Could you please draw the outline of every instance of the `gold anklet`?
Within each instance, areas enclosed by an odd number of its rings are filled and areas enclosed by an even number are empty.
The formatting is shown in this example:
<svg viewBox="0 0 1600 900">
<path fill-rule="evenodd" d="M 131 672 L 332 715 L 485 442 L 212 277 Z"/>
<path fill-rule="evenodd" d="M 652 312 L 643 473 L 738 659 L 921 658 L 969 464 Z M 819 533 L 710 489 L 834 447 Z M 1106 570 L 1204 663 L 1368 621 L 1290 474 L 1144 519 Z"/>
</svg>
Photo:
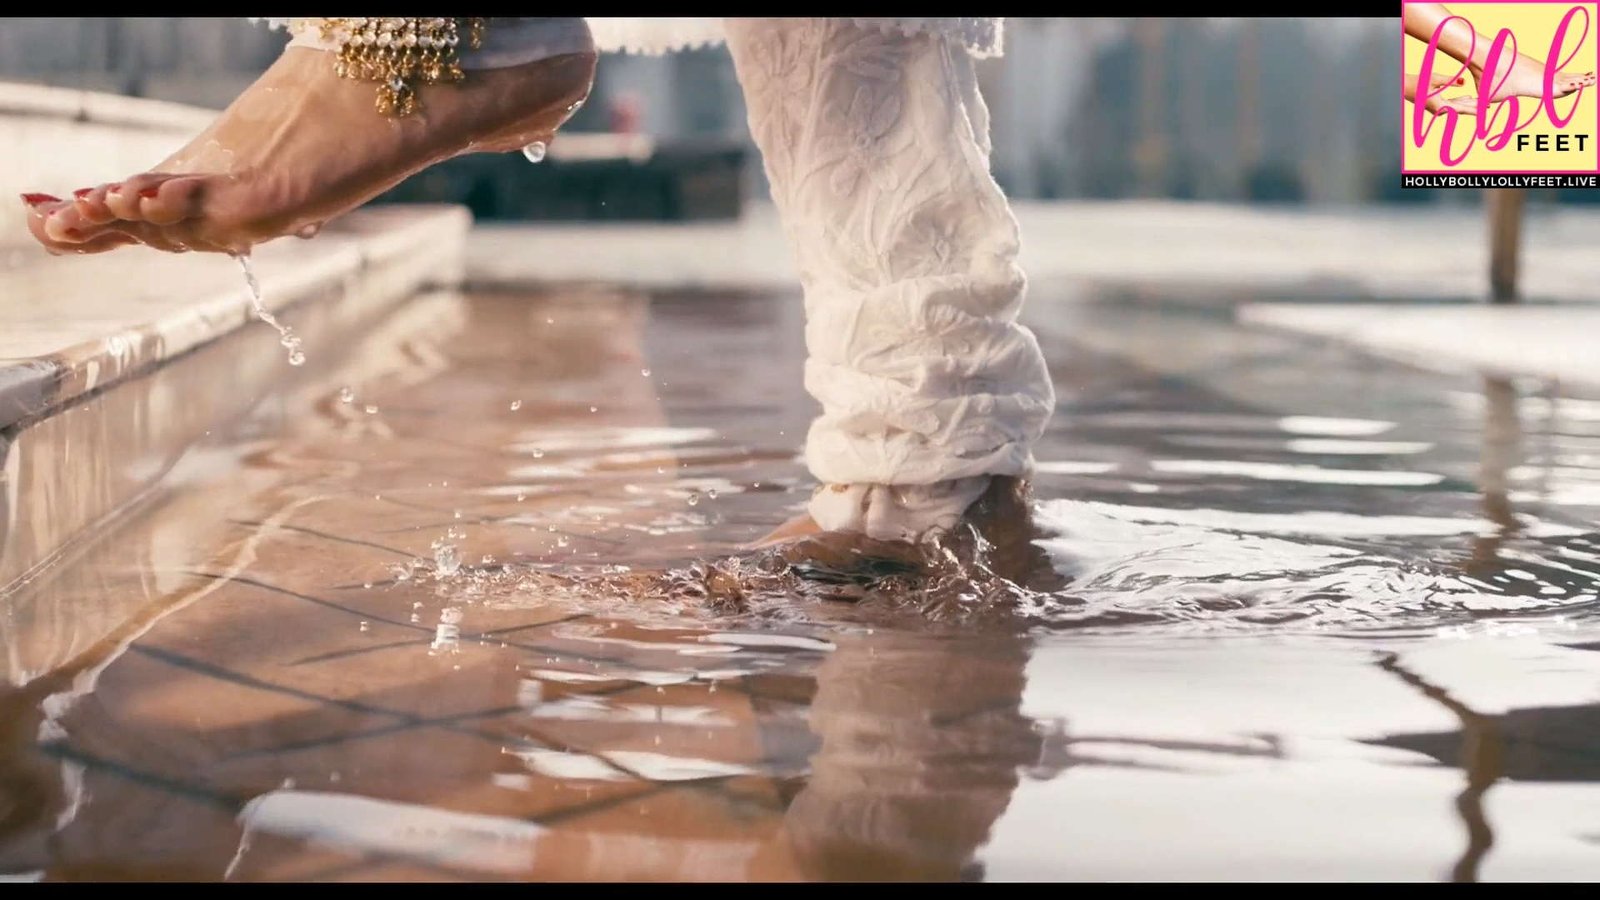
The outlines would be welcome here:
<svg viewBox="0 0 1600 900">
<path fill-rule="evenodd" d="M 417 87 L 421 84 L 457 83 L 465 77 L 459 61 L 460 44 L 464 41 L 469 49 L 480 49 L 487 19 L 483 18 L 364 17 L 360 18 L 329 18 L 321 21 L 322 40 L 339 46 L 335 67 L 337 76 L 378 83 L 376 107 L 380 114 L 397 118 L 410 115 L 417 107 Z"/>
</svg>

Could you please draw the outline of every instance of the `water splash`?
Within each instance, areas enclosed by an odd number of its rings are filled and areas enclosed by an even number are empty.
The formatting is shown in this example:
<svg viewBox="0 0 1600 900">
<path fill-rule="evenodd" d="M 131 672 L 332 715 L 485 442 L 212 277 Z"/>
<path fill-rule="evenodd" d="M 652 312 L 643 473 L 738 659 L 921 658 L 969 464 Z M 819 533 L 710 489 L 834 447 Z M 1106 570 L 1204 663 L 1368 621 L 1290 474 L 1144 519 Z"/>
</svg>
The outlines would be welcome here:
<svg viewBox="0 0 1600 900">
<path fill-rule="evenodd" d="M 245 277 L 254 315 L 278 332 L 281 345 L 287 350 L 287 360 L 291 366 L 302 366 L 307 359 L 302 350 L 302 341 L 292 328 L 282 324 L 264 305 L 259 282 L 254 270 L 252 261 L 248 253 L 234 254 Z"/>
</svg>

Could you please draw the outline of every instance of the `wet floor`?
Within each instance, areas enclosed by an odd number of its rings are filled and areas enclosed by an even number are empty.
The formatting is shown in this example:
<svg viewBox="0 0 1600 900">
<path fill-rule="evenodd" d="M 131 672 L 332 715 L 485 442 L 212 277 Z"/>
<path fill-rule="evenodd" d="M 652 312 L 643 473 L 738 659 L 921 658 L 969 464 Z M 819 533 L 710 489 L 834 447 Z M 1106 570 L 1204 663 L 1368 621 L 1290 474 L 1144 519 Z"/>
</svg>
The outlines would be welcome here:
<svg viewBox="0 0 1600 900">
<path fill-rule="evenodd" d="M 424 295 L 339 353 L 315 353 L 244 421 L 219 424 L 119 526 L 7 599 L 0 630 L 9 684 L 0 693 L 0 870 L 9 880 L 1048 879 L 1594 879 L 1600 872 L 1600 402 L 1546 384 L 1421 373 L 1233 323 L 1215 309 L 1163 309 L 1043 287 L 1031 308 L 1062 402 L 1040 458 L 1027 577 L 930 584 L 893 569 L 839 578 L 739 548 L 803 506 L 810 486 L 796 456 L 812 407 L 800 388 L 801 312 L 795 296 L 645 296 L 591 288 L 536 295 Z M 228 340 L 275 341 L 263 327 Z"/>
</svg>

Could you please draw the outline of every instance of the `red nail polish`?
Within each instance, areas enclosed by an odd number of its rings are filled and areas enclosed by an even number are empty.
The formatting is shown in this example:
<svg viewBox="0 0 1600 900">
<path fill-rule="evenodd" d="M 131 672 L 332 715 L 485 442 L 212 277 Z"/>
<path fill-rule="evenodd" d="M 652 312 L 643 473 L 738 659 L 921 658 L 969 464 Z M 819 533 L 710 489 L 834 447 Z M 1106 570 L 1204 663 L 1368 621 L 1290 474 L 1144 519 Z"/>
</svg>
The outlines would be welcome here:
<svg viewBox="0 0 1600 900">
<path fill-rule="evenodd" d="M 60 198 L 48 194 L 38 193 L 25 193 L 20 195 L 24 202 L 31 206 L 36 206 L 44 203 L 53 202 L 60 202 Z"/>
<path fill-rule="evenodd" d="M 91 188 L 77 189 L 73 192 L 73 196 L 78 199 L 80 199 L 86 196 L 92 192 Z"/>
<path fill-rule="evenodd" d="M 158 195 L 160 188 L 158 186 L 145 189 L 139 191 L 139 196 L 143 198 L 153 198 Z"/>
</svg>

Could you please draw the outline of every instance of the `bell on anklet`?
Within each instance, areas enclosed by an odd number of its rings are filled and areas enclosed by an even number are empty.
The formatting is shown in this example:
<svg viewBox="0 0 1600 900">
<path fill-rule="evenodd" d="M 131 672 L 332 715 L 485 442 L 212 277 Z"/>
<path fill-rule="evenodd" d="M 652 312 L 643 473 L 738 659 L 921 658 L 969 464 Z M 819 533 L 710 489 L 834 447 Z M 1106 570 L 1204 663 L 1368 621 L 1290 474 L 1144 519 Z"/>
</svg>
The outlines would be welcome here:
<svg viewBox="0 0 1600 900">
<path fill-rule="evenodd" d="M 464 78 L 459 59 L 460 46 L 464 39 L 469 49 L 480 49 L 487 18 L 397 17 L 324 18 L 320 25 L 323 40 L 339 46 L 334 72 L 340 77 L 377 83 L 376 108 L 380 114 L 396 118 L 408 116 L 418 108 L 418 85 L 456 83 Z"/>
</svg>

